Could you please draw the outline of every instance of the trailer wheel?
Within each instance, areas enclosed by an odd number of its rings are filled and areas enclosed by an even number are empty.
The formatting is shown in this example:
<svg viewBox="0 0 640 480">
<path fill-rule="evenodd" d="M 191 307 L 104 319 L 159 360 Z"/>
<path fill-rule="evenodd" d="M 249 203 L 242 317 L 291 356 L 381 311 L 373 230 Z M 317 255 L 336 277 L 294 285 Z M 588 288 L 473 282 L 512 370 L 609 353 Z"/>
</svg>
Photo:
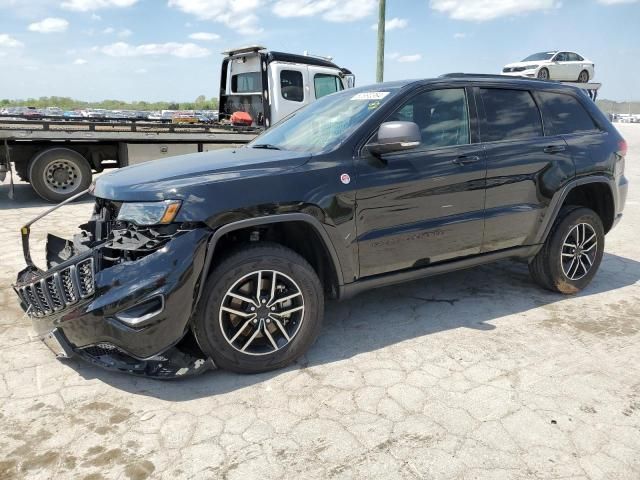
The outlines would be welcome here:
<svg viewBox="0 0 640 480">
<path fill-rule="evenodd" d="M 72 150 L 64 148 L 54 148 L 39 153 L 31 161 L 28 174 L 30 183 L 38 195 L 48 201 L 58 203 L 88 188 L 92 178 L 92 171 L 86 159 L 78 153 Z"/>
</svg>

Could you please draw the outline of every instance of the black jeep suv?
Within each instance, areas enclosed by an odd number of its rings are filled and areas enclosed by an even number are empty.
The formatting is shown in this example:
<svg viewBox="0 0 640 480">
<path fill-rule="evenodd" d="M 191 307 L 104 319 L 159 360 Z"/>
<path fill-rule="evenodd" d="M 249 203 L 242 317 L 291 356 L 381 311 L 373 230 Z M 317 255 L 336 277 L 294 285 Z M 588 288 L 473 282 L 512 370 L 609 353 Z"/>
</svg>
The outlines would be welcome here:
<svg viewBox="0 0 640 480">
<path fill-rule="evenodd" d="M 546 289 L 571 295 L 590 283 L 602 259 L 605 235 L 620 219 L 628 187 L 624 174 L 625 141 L 583 91 L 557 83 L 495 76 L 452 75 L 436 79 L 387 83 L 343 91 L 323 98 L 293 114 L 244 147 L 170 158 L 125 168 L 100 177 L 89 191 L 96 198 L 93 216 L 72 241 L 49 236 L 46 271 L 37 268 L 29 258 L 29 224 L 22 231 L 27 268 L 20 273 L 14 289 L 45 342 L 60 356 L 78 355 L 104 367 L 156 377 L 191 375 L 214 365 L 240 372 L 260 372 L 285 366 L 306 351 L 319 333 L 326 298 L 347 298 L 362 290 L 465 268 L 510 257 L 527 258 L 533 279 Z"/>
</svg>

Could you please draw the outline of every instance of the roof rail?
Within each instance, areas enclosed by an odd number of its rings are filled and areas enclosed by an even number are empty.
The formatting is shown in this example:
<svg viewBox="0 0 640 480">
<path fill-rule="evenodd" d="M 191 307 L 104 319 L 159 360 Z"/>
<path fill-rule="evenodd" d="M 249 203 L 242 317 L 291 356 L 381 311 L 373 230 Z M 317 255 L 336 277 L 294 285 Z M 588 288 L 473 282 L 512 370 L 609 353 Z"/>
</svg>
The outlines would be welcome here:
<svg viewBox="0 0 640 480">
<path fill-rule="evenodd" d="M 496 74 L 482 74 L 470 73 L 457 72 L 453 73 L 447 73 L 439 76 L 438 78 L 464 78 L 468 77 L 485 78 L 495 78 L 506 79 L 510 78 L 513 79 L 514 77 L 512 76 Z"/>
</svg>

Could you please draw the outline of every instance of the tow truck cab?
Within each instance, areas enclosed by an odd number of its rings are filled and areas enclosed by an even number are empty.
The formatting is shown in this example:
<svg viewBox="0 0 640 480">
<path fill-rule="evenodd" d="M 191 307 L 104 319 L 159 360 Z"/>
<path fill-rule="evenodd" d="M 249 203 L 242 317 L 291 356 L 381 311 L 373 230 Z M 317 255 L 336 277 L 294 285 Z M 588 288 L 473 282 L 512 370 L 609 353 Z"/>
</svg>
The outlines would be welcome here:
<svg viewBox="0 0 640 480">
<path fill-rule="evenodd" d="M 226 56 L 222 62 L 219 104 L 220 119 L 227 119 L 237 124 L 269 127 L 291 113 L 325 95 L 355 86 L 355 77 L 348 69 L 339 67 L 329 58 L 270 51 L 261 46 L 255 45 L 222 52 Z"/>
</svg>

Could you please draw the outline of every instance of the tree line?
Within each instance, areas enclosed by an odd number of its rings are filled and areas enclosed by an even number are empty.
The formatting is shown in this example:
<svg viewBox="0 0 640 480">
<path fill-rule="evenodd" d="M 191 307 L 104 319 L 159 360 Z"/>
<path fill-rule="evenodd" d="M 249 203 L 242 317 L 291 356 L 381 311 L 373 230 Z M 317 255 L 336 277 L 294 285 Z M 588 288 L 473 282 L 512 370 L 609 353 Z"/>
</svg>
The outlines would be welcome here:
<svg viewBox="0 0 640 480">
<path fill-rule="evenodd" d="M 75 99 L 68 97 L 60 97 L 56 96 L 22 99 L 0 99 L 0 108 L 24 106 L 39 108 L 54 107 L 58 107 L 64 110 L 87 109 L 91 108 L 112 110 L 139 110 L 143 111 L 154 110 L 216 110 L 218 107 L 218 99 L 213 97 L 208 99 L 203 95 L 199 95 L 193 102 L 160 101 L 156 102 L 138 101 L 129 102 L 115 99 L 110 99 L 94 102 L 89 102 Z"/>
</svg>

